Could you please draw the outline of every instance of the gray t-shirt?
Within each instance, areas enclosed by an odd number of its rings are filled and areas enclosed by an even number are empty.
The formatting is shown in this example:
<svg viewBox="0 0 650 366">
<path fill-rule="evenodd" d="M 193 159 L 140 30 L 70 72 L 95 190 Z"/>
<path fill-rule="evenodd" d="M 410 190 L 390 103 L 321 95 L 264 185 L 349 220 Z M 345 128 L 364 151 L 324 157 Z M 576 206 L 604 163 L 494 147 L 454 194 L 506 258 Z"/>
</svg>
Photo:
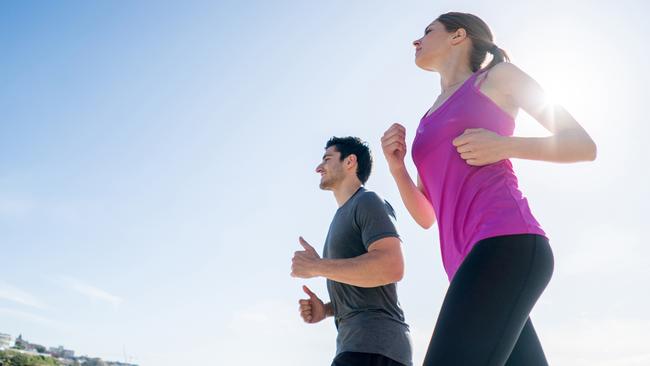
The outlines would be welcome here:
<svg viewBox="0 0 650 366">
<path fill-rule="evenodd" d="M 335 322 L 338 331 L 336 355 L 343 352 L 359 352 L 380 354 L 406 365 L 412 365 L 412 349 L 409 329 L 398 301 L 395 283 L 372 288 L 363 288 L 334 281 L 327 279 L 327 287 L 334 310 Z M 374 241 L 388 237 L 399 237 L 394 224 L 395 217 L 393 208 L 376 194 L 361 187 L 345 204 L 338 209 L 331 223 L 324 247 L 323 257 L 330 259 L 352 258 L 365 254 Z"/>
</svg>

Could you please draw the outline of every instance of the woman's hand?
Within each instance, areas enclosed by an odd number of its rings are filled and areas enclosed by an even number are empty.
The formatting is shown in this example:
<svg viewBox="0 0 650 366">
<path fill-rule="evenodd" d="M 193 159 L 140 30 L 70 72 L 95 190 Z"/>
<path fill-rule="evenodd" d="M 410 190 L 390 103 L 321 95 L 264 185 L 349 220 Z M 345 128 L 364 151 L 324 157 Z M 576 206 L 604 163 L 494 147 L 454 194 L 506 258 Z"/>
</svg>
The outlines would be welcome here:
<svg viewBox="0 0 650 366">
<path fill-rule="evenodd" d="M 397 185 L 403 202 L 410 214 L 419 225 L 426 229 L 430 228 L 436 220 L 435 212 L 431 203 L 425 195 L 423 186 L 418 175 L 418 184 L 416 185 L 411 178 L 405 166 L 404 159 L 407 151 L 405 139 L 406 131 L 404 127 L 398 123 L 394 123 L 384 134 L 381 139 L 382 149 L 388 163 L 390 171 Z"/>
<path fill-rule="evenodd" d="M 406 131 L 404 127 L 398 123 L 394 123 L 384 134 L 381 139 L 382 147 L 383 152 L 389 166 L 390 171 L 393 172 L 405 168 L 404 160 L 407 150 L 405 139 Z"/>
<path fill-rule="evenodd" d="M 468 129 L 461 135 L 454 139 L 452 143 L 456 148 L 461 158 L 465 160 L 468 165 L 477 166 L 482 166 L 494 163 L 509 158 L 507 152 L 507 137 L 502 136 L 492 131 L 480 128 Z"/>
</svg>

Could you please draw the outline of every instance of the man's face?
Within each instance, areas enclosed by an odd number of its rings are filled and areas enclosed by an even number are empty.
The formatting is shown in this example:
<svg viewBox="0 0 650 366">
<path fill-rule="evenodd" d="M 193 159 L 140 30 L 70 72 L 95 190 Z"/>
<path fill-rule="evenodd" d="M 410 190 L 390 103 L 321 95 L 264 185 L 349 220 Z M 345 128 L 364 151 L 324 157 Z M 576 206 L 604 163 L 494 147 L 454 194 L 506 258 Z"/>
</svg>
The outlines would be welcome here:
<svg viewBox="0 0 650 366">
<path fill-rule="evenodd" d="M 337 186 L 345 177 L 344 162 L 340 160 L 340 152 L 337 151 L 335 146 L 331 146 L 326 149 L 322 162 L 316 167 L 316 172 L 321 175 L 320 188 L 324 190 L 331 190 Z"/>
</svg>

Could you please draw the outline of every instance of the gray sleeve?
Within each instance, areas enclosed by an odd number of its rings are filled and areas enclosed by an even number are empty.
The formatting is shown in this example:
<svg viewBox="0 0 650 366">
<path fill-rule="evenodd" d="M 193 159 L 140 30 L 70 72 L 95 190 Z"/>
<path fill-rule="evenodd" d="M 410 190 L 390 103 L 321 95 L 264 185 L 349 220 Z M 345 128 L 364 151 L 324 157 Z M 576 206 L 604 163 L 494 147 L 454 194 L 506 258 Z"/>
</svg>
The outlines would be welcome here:
<svg viewBox="0 0 650 366">
<path fill-rule="evenodd" d="M 393 208 L 385 201 L 373 192 L 366 192 L 360 199 L 356 210 L 355 217 L 356 222 L 360 230 L 363 244 L 367 250 L 374 241 L 388 237 L 394 237 L 399 238 L 395 223 L 395 214 Z"/>
</svg>

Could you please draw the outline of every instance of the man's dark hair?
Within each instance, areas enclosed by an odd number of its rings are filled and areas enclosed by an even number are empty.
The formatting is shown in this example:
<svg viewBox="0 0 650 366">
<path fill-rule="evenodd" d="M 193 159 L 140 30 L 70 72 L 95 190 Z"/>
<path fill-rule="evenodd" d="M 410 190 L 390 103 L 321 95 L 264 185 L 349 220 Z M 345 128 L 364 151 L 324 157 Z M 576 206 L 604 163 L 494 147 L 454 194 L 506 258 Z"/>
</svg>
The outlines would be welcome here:
<svg viewBox="0 0 650 366">
<path fill-rule="evenodd" d="M 340 160 L 342 161 L 350 155 L 354 154 L 356 156 L 358 164 L 356 174 L 361 183 L 365 184 L 369 177 L 372 169 L 372 158 L 370 150 L 366 142 L 363 141 L 357 137 L 352 137 L 333 137 L 326 143 L 325 150 L 333 145 L 340 154 Z"/>
</svg>

